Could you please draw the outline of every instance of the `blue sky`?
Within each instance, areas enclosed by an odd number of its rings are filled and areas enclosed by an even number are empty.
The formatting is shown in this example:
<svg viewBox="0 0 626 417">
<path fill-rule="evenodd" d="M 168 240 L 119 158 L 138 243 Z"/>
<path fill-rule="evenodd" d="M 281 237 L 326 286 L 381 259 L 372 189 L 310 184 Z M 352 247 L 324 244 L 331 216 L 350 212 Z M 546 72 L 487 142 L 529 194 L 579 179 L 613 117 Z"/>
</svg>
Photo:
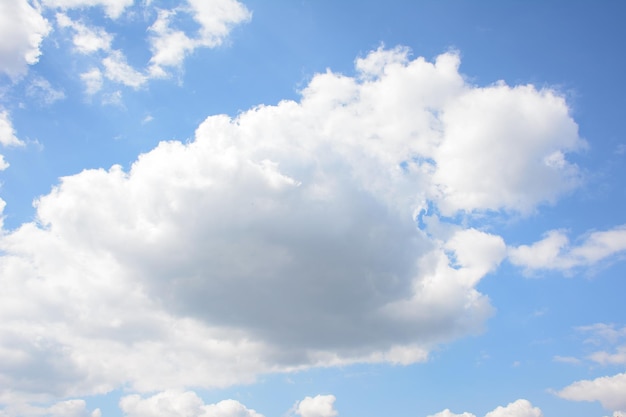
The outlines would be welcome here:
<svg viewBox="0 0 626 417">
<path fill-rule="evenodd" d="M 620 1 L 411 1 L 61 0 L 0 0 L 0 327 L 0 416 L 101 417 L 257 417 L 262 416 L 339 417 L 477 417 L 626 416 L 626 315 L 624 307 L 626 236 L 626 131 L 621 120 L 626 106 L 626 61 L 621 53 L 625 7 Z"/>
</svg>

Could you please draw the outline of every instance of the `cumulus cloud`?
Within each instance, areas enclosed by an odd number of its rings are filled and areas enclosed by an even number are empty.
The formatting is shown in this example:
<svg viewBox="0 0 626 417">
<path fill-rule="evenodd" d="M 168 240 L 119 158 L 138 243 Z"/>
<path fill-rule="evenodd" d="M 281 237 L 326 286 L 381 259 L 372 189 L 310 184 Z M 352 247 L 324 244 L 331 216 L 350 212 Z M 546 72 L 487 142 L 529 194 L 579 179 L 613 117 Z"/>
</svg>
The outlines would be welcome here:
<svg viewBox="0 0 626 417">
<path fill-rule="evenodd" d="M 48 22 L 41 14 L 40 10 L 26 0 L 0 0 L 0 72 L 6 74 L 15 81 L 26 73 L 28 65 L 36 64 L 41 53 L 40 46 L 42 41 L 50 31 L 50 26 Z"/>
<path fill-rule="evenodd" d="M 133 4 L 133 0 L 43 0 L 43 4 L 48 7 L 55 7 L 63 9 L 81 8 L 94 7 L 98 6 L 103 8 L 107 16 L 112 19 L 116 19 L 121 16 L 125 9 Z"/>
<path fill-rule="evenodd" d="M 142 392 L 189 387 L 212 387 L 252 381 L 259 373 L 292 371 L 308 367 L 363 362 L 411 363 L 425 360 L 434 346 L 481 330 L 492 311 L 488 297 L 475 288 L 483 277 L 496 269 L 507 252 L 501 237 L 479 229 L 440 225 L 440 232 L 417 228 L 426 211 L 470 215 L 490 210 L 527 212 L 569 190 L 579 177 L 576 167 L 566 162 L 567 153 L 583 146 L 564 101 L 556 92 L 502 84 L 478 88 L 467 83 L 458 71 L 459 56 L 446 52 L 433 62 L 408 58 L 408 50 L 380 49 L 356 61 L 357 73 L 354 77 L 329 72 L 315 76 L 303 91 L 301 100 L 256 107 L 235 117 L 210 116 L 198 127 L 191 143 L 165 142 L 138 158 L 130 169 L 88 170 L 64 178 L 54 190 L 37 201 L 37 220 L 0 235 L 0 317 L 0 386 L 12 386 L 12 392 L 0 391 L 0 402 L 17 395 L 27 398 L 70 396 L 107 392 L 121 385 Z M 466 156 L 483 169 L 467 170 L 462 188 L 458 174 L 445 174 L 460 157 L 451 149 L 465 128 L 470 133 L 461 142 Z M 124 69 L 122 58 L 107 68 L 107 75 L 139 86 L 143 81 Z M 504 166 L 514 174 L 515 182 L 484 181 L 499 176 Z M 503 107 L 507 123 L 494 123 L 493 114 Z M 556 152 L 562 154 L 562 163 L 545 164 Z M 475 112 L 472 100 L 485 112 Z"/>
<path fill-rule="evenodd" d="M 606 409 L 618 412 L 626 412 L 626 397 L 623 392 L 626 392 L 626 373 L 621 373 L 616 375 L 601 377 L 591 380 L 584 380 L 578 381 L 564 388 L 556 393 L 560 397 L 568 400 L 577 401 L 599 401 Z"/>
<path fill-rule="evenodd" d="M 334 407 L 334 403 L 336 399 L 334 395 L 318 395 L 314 397 L 308 396 L 294 405 L 293 410 L 294 414 L 304 417 L 334 417 L 338 414 Z"/>
<path fill-rule="evenodd" d="M 123 412 L 125 417 L 263 417 L 262 415 L 234 400 L 224 400 L 214 404 L 205 405 L 203 401 L 195 392 L 189 391 L 184 392 L 176 391 L 164 391 L 147 398 L 136 395 L 125 396 L 120 401 L 119 405 Z"/>
<path fill-rule="evenodd" d="M 589 266 L 616 255 L 623 254 L 626 249 L 626 225 L 620 225 L 609 230 L 592 232 L 581 239 L 579 244 L 571 245 L 569 239 L 563 230 L 554 230 L 547 232 L 543 239 L 530 245 L 523 245 L 509 249 L 509 259 L 514 265 L 521 266 L 529 270 L 541 269 L 556 270 L 567 270 L 578 267 Z"/>
<path fill-rule="evenodd" d="M 519 399 L 505 406 L 500 406 L 485 415 L 485 417 L 543 417 L 542 411 L 538 407 L 533 407 L 531 403 L 524 399 Z M 431 416 L 428 417 L 476 417 L 475 415 L 467 412 L 460 414 L 456 414 L 447 409 Z"/>
</svg>

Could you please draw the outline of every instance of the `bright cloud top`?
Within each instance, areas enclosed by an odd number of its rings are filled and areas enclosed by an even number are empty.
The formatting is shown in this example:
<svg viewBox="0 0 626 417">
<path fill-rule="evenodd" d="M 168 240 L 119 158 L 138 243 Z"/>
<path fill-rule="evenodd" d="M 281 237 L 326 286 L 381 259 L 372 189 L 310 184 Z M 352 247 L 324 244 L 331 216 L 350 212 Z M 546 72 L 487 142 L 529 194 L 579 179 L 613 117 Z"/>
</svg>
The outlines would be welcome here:
<svg viewBox="0 0 626 417">
<path fill-rule="evenodd" d="M 626 399 L 624 395 L 626 391 L 626 373 L 621 373 L 613 376 L 600 377 L 592 380 L 585 380 L 577 381 L 557 392 L 557 395 L 562 398 L 575 401 L 599 401 L 605 408 L 616 412 L 616 414 L 621 412 L 626 414 Z"/>
<path fill-rule="evenodd" d="M 233 119 L 223 115 L 208 117 L 197 129 L 192 143 L 165 142 L 139 157 L 127 173 L 117 165 L 108 170 L 89 170 L 63 178 L 59 186 L 37 201 L 37 220 L 0 236 L 1 317 L 0 379 L 13 390 L 0 392 L 0 401 L 72 396 L 107 392 L 122 385 L 140 391 L 222 386 L 251 381 L 261 373 L 358 362 L 412 363 L 424 360 L 437 344 L 480 331 L 492 311 L 488 298 L 474 287 L 506 257 L 506 244 L 499 235 L 446 223 L 433 227 L 435 214 L 472 216 L 490 211 L 527 213 L 571 190 L 581 180 L 576 166 L 567 161 L 567 154 L 584 146 L 564 100 L 554 91 L 501 83 L 481 88 L 467 83 L 458 71 L 459 55 L 447 52 L 432 62 L 409 58 L 407 49 L 379 49 L 356 61 L 356 77 L 329 72 L 315 76 L 303 91 L 301 100 L 254 108 Z M 124 403 L 134 412 L 133 399 Z"/>
<path fill-rule="evenodd" d="M 334 407 L 334 403 L 336 399 L 334 395 L 318 395 L 314 397 L 307 397 L 294 405 L 293 412 L 295 414 L 302 417 L 334 417 L 338 414 Z"/>
<path fill-rule="evenodd" d="M 485 417 L 544 417 L 542 412 L 538 407 L 533 407 L 531 403 L 524 399 L 520 399 L 505 406 L 500 406 L 485 415 Z M 474 414 L 467 412 L 460 414 L 456 414 L 447 409 L 443 411 L 428 417 L 476 417 Z"/>
<path fill-rule="evenodd" d="M 236 400 L 224 400 L 214 404 L 204 404 L 203 400 L 191 391 L 184 392 L 172 391 L 166 391 L 154 395 L 145 399 L 138 395 L 132 395 L 123 397 L 120 401 L 119 406 L 123 411 L 125 417 L 263 417 L 262 415 L 253 410 L 247 408 Z"/>
<path fill-rule="evenodd" d="M 39 10 L 26 0 L 1 0 L 0 5 L 0 71 L 14 80 L 18 79 L 26 73 L 28 66 L 37 62 L 41 53 L 40 47 L 42 40 L 50 33 L 51 27 L 46 19 L 42 17 Z"/>
</svg>

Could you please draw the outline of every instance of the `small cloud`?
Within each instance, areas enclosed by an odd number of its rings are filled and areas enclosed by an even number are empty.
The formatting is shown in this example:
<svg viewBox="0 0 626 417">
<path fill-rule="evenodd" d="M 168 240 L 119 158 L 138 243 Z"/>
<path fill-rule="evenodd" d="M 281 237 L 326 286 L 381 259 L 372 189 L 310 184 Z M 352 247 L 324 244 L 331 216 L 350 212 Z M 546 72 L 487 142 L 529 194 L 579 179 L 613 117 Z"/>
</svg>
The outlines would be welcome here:
<svg viewBox="0 0 626 417">
<path fill-rule="evenodd" d="M 557 355 L 552 358 L 556 362 L 571 364 L 576 365 L 581 363 L 580 359 L 574 357 L 566 356 L 561 356 Z"/>
<path fill-rule="evenodd" d="M 23 146 L 26 144 L 16 136 L 16 133 L 11 121 L 9 114 L 6 110 L 0 110 L 0 144 L 6 146 Z"/>
<path fill-rule="evenodd" d="M 115 91 L 104 95 L 102 100 L 102 104 L 106 105 L 123 106 L 122 99 L 122 93 L 119 89 Z"/>
<path fill-rule="evenodd" d="M 52 87 L 49 81 L 41 77 L 35 77 L 26 88 L 26 92 L 27 96 L 32 97 L 38 100 L 41 104 L 46 105 L 50 105 L 57 101 L 64 99 L 66 96 L 62 90 L 58 90 Z"/>
<path fill-rule="evenodd" d="M 0 154 L 0 171 L 2 171 L 6 169 L 10 166 L 10 164 L 4 160 L 4 156 Z"/>
<path fill-rule="evenodd" d="M 152 115 L 149 114 L 145 116 L 141 123 L 144 124 L 146 124 L 150 122 L 154 119 Z"/>
<path fill-rule="evenodd" d="M 90 96 L 98 92 L 102 87 L 103 83 L 103 79 L 101 71 L 95 67 L 79 76 L 85 85 L 85 90 L 86 94 Z"/>
</svg>

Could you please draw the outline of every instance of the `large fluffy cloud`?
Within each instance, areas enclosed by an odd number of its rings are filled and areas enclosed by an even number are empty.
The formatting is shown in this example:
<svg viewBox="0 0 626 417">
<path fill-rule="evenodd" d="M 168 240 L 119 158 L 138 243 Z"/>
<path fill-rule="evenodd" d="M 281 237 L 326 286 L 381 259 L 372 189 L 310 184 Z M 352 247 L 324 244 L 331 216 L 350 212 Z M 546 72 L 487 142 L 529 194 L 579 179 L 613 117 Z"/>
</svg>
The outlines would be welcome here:
<svg viewBox="0 0 626 417">
<path fill-rule="evenodd" d="M 131 169 L 88 170 L 62 179 L 58 186 L 37 201 L 37 220 L 0 236 L 0 318 L 0 386 L 13 388 L 0 393 L 2 403 L 19 398 L 39 399 L 106 392 L 123 384 L 132 390 L 149 391 L 195 386 L 208 387 L 251 381 L 260 373 L 364 361 L 408 363 L 424 360 L 434 345 L 480 331 L 491 310 L 488 298 L 476 290 L 477 283 L 506 257 L 504 240 L 486 231 L 436 222 L 436 212 L 447 216 L 497 210 L 527 212 L 569 190 L 578 180 L 577 168 L 566 161 L 566 154 L 583 146 L 564 100 L 553 91 L 501 84 L 481 88 L 466 83 L 458 71 L 459 56 L 446 52 L 431 63 L 421 58 L 410 60 L 406 49 L 378 50 L 358 60 L 355 78 L 329 72 L 315 76 L 302 93 L 302 99 L 252 109 L 236 117 L 210 116 L 199 126 L 191 143 L 165 142 L 137 159 Z M 457 146 L 471 163 L 460 159 Z M 458 164 L 469 167 L 460 175 Z"/>
<path fill-rule="evenodd" d="M 28 66 L 37 62 L 41 53 L 40 46 L 43 39 L 50 32 L 50 26 L 48 22 L 34 6 L 27 0 L 0 0 L 0 71 L 15 80 L 21 77 L 26 71 Z"/>
</svg>

